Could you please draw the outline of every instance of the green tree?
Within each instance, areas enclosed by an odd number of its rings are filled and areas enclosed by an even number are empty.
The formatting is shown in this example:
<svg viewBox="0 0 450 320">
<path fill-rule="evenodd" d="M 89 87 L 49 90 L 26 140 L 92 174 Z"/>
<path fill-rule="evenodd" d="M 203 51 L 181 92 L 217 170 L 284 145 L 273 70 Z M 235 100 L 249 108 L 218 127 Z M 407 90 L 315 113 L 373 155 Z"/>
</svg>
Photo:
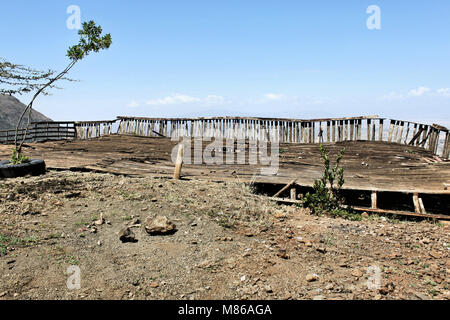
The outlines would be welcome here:
<svg viewBox="0 0 450 320">
<path fill-rule="evenodd" d="M 39 88 L 21 115 L 16 127 L 15 134 L 15 144 L 13 152 L 13 161 L 16 156 L 16 162 L 20 162 L 20 159 L 24 159 L 21 153 L 23 144 L 25 140 L 27 131 L 31 121 L 31 112 L 35 101 L 40 94 L 45 94 L 48 89 L 52 88 L 57 81 L 64 79 L 67 74 L 74 66 L 77 62 L 83 59 L 91 53 L 110 48 L 112 41 L 111 34 L 102 35 L 102 30 L 101 26 L 97 26 L 93 20 L 82 24 L 82 28 L 78 32 L 80 38 L 78 44 L 70 47 L 67 52 L 67 56 L 70 60 L 70 61 L 66 68 L 54 77 L 55 72 L 48 74 L 41 74 L 41 76 L 47 76 L 41 79 L 49 80 L 43 84 L 34 86 L 28 89 L 34 89 Z M 25 128 L 25 132 L 21 141 L 18 141 L 18 130 L 23 119 L 28 113 L 27 124 Z"/>
<path fill-rule="evenodd" d="M 34 69 L 21 65 L 12 63 L 3 58 L 0 58 L 0 94 L 5 95 L 20 95 L 26 93 L 31 92 L 40 88 L 54 76 L 55 71 L 51 70 L 43 71 Z M 49 94 L 45 90 L 43 94 Z"/>
</svg>

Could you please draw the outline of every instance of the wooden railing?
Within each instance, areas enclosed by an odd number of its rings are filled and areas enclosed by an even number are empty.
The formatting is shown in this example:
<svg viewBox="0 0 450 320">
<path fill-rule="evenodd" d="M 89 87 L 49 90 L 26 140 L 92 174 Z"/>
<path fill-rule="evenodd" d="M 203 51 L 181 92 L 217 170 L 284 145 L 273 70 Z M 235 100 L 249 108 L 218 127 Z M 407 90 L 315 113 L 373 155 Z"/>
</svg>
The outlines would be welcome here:
<svg viewBox="0 0 450 320">
<path fill-rule="evenodd" d="M 308 143 L 337 142 L 361 140 L 370 141 L 382 141 L 422 147 L 444 158 L 449 160 L 450 144 L 449 129 L 435 124 L 429 125 L 406 121 L 381 118 L 377 115 L 345 118 L 301 119 L 243 117 L 165 118 L 120 117 L 115 120 L 72 122 L 40 122 L 32 123 L 27 133 L 25 142 L 67 139 L 91 139 L 113 134 L 113 125 L 119 120 L 117 134 L 128 135 L 166 137 L 178 138 L 186 136 L 193 137 L 262 140 L 283 143 Z M 10 144 L 14 143 L 15 130 L 0 131 L 0 143 Z M 18 138 L 22 139 L 25 129 L 19 129 Z"/>
<path fill-rule="evenodd" d="M 22 129 L 24 128 L 18 130 L 18 136 L 17 134 L 18 142 L 22 140 L 26 133 L 25 142 L 43 141 L 50 140 L 72 139 L 76 139 L 76 131 L 74 122 L 33 122 L 28 128 L 28 130 Z M 15 140 L 15 130 L 5 130 L 0 132 L 0 143 L 7 144 L 13 144 Z"/>
<path fill-rule="evenodd" d="M 118 120 L 106 120 L 102 121 L 93 121 L 75 122 L 75 125 L 78 139 L 91 139 L 101 137 L 99 136 L 109 135 L 113 133 L 113 124 Z"/>
<path fill-rule="evenodd" d="M 340 118 L 312 119 L 307 120 L 296 119 L 238 117 L 186 118 L 157 118 L 117 117 L 120 122 L 117 134 L 124 134 L 144 136 L 158 136 L 178 138 L 183 136 L 194 137 L 218 137 L 234 139 L 244 138 L 249 139 L 270 141 L 284 143 L 313 143 L 350 141 L 354 140 L 381 141 L 418 146 L 422 147 L 447 159 L 449 158 L 450 145 L 448 128 L 437 125 L 429 125 L 399 120 L 389 120 L 375 116 L 360 116 L 362 117 Z"/>
</svg>

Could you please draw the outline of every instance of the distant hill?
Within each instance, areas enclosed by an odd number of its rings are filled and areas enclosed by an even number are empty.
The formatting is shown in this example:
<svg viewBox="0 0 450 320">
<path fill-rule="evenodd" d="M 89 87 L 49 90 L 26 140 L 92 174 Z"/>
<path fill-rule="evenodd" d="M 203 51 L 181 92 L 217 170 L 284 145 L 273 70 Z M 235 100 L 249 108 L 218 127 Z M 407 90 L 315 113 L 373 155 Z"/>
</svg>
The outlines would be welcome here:
<svg viewBox="0 0 450 320">
<path fill-rule="evenodd" d="M 0 95 L 0 130 L 10 130 L 15 128 L 22 112 L 25 110 L 26 106 L 16 98 L 12 96 L 4 95 Z M 32 114 L 32 121 L 53 121 L 42 114 L 33 109 Z"/>
</svg>

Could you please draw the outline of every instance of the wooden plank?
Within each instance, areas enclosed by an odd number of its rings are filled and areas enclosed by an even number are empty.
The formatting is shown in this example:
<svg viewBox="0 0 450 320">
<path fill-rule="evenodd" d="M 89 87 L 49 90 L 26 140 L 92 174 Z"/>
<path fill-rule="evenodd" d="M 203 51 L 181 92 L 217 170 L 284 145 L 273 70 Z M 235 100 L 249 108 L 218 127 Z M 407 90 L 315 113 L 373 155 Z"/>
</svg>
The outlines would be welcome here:
<svg viewBox="0 0 450 320">
<path fill-rule="evenodd" d="M 388 142 L 392 142 L 393 131 L 394 129 L 395 121 L 393 120 L 391 120 L 390 125 L 390 127 L 388 135 Z"/>
<path fill-rule="evenodd" d="M 405 211 L 401 211 L 384 209 L 375 209 L 356 206 L 352 206 L 352 209 L 362 212 L 370 212 L 384 214 L 391 214 L 395 215 L 408 216 L 422 218 L 427 218 L 443 220 L 450 220 L 450 215 L 434 214 L 424 214 L 415 212 L 415 213 Z"/>
<path fill-rule="evenodd" d="M 275 198 L 282 194 L 282 193 L 288 189 L 296 182 L 297 178 L 295 178 L 286 185 L 273 196 Z"/>
</svg>

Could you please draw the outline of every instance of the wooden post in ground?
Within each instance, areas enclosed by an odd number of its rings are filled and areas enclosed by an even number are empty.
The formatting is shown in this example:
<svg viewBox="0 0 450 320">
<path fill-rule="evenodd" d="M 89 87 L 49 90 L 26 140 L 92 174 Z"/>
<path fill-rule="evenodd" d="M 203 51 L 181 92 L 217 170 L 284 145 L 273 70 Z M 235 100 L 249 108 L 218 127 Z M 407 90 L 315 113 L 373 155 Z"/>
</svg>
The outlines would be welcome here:
<svg viewBox="0 0 450 320">
<path fill-rule="evenodd" d="M 174 174 L 173 178 L 176 180 L 180 180 L 181 175 L 181 171 L 183 162 L 184 150 L 184 145 L 182 144 L 180 144 L 177 155 Z"/>
<path fill-rule="evenodd" d="M 419 204 L 420 210 L 422 214 L 426 214 L 426 212 L 423 202 L 422 198 L 417 199 L 419 200 Z"/>
<path fill-rule="evenodd" d="M 384 120 L 382 119 L 380 119 L 379 122 L 379 136 L 378 140 L 381 141 L 383 141 L 383 124 Z"/>
<path fill-rule="evenodd" d="M 419 200 L 418 193 L 414 193 L 413 195 L 413 199 L 414 207 L 416 213 L 421 213 L 420 203 Z"/>
<path fill-rule="evenodd" d="M 297 198 L 297 192 L 295 187 L 292 187 L 290 190 L 290 197 L 292 200 L 296 200 Z"/>
<path fill-rule="evenodd" d="M 377 205 L 377 191 L 372 191 L 371 196 L 371 207 L 372 209 L 376 209 L 378 208 Z"/>
</svg>

